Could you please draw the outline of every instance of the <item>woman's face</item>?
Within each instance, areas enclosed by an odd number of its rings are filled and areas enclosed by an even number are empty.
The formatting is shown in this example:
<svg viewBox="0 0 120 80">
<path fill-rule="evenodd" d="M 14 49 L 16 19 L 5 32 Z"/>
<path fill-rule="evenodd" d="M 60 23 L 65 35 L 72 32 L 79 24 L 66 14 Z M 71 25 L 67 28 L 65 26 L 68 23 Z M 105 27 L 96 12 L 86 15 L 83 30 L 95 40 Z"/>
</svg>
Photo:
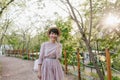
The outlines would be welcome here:
<svg viewBox="0 0 120 80">
<path fill-rule="evenodd" d="M 56 41 L 58 36 L 56 33 L 51 32 L 49 35 L 49 36 L 51 40 L 52 41 Z"/>
</svg>

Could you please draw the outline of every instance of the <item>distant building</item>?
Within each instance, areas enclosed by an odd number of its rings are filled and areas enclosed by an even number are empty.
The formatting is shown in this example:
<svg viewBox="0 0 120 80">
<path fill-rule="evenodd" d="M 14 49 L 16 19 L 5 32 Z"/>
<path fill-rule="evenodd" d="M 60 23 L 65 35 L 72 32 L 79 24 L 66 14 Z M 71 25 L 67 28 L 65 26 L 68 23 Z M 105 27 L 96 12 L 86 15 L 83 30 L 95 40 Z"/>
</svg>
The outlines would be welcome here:
<svg viewBox="0 0 120 80">
<path fill-rule="evenodd" d="M 13 49 L 12 45 L 1 45 L 0 50 L 0 55 L 4 55 L 5 54 L 5 50 L 13 50 Z"/>
</svg>

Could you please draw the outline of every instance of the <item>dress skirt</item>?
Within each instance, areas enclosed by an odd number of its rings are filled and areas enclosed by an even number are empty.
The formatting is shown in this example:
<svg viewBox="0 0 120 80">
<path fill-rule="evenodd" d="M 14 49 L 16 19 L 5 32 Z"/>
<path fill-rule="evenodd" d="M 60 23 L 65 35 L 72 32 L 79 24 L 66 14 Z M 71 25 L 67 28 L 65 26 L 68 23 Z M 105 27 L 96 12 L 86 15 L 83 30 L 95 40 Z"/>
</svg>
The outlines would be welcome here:
<svg viewBox="0 0 120 80">
<path fill-rule="evenodd" d="M 44 59 L 41 69 L 41 80 L 64 80 L 64 75 L 61 64 L 60 63 L 58 59 L 53 59 L 48 58 Z"/>
</svg>

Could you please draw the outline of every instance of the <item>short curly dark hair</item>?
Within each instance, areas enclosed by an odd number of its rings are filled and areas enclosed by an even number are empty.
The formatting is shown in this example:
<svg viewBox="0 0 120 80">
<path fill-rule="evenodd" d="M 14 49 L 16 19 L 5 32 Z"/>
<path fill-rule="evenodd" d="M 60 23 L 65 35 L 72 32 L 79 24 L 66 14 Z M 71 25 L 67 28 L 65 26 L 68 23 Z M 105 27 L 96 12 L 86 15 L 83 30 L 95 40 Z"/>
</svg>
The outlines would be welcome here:
<svg viewBox="0 0 120 80">
<path fill-rule="evenodd" d="M 60 29 L 56 27 L 52 27 L 48 30 L 48 34 L 49 36 L 51 32 L 56 33 L 59 37 L 60 35 Z"/>
</svg>

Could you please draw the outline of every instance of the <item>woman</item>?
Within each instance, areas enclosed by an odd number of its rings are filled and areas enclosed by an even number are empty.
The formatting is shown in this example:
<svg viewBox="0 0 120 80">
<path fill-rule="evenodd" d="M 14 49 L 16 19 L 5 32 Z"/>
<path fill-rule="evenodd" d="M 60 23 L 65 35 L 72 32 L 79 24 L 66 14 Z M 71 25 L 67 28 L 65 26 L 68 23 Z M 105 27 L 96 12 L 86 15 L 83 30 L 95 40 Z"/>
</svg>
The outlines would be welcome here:
<svg viewBox="0 0 120 80">
<path fill-rule="evenodd" d="M 61 64 L 60 65 L 59 58 L 61 57 L 62 53 L 62 45 L 59 43 L 58 38 L 60 35 L 60 30 L 58 28 L 54 27 L 52 29 L 51 27 L 48 31 L 48 35 L 50 39 L 50 41 L 46 42 L 44 42 L 41 46 L 39 58 L 38 63 L 38 76 L 39 80 L 64 80 L 63 77 L 64 79 L 64 75 Z"/>
</svg>

